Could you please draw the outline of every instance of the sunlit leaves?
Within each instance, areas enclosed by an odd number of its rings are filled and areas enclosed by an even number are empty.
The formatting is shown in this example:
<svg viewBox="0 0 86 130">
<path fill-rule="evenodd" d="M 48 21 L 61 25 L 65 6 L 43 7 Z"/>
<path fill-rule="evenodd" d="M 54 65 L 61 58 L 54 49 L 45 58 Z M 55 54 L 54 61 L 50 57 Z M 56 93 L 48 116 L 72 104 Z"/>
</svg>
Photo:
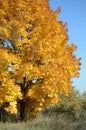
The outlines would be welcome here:
<svg viewBox="0 0 86 130">
<path fill-rule="evenodd" d="M 78 71 L 80 68 L 80 60 L 76 58 L 74 53 L 77 49 L 75 45 L 68 45 L 68 41 L 67 28 L 62 22 L 58 20 L 59 9 L 55 12 L 50 9 L 49 5 L 48 0 L 17 0 L 19 1 L 13 0 L 4 0 L 6 1 L 1 0 L 0 3 L 0 59 L 0 106 L 8 102 L 8 106 L 4 109 L 12 113 L 17 113 L 17 100 L 23 100 L 27 104 L 26 106 L 31 112 L 36 113 L 39 111 L 56 104 L 60 101 L 60 94 L 67 95 L 71 88 L 71 78 L 78 77 L 79 75 Z M 2 43 L 9 41 L 12 47 L 8 47 Z M 33 82 L 35 78 L 37 82 Z"/>
</svg>

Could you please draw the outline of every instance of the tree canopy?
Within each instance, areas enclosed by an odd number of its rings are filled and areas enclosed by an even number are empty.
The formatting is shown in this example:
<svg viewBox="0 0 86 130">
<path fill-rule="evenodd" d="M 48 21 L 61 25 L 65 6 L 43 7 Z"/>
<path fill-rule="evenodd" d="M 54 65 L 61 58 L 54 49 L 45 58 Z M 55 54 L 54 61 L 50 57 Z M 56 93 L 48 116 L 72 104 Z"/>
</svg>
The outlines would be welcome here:
<svg viewBox="0 0 86 130">
<path fill-rule="evenodd" d="M 0 0 L 0 106 L 4 106 L 6 111 L 13 113 L 17 113 L 17 105 L 18 101 L 22 101 L 26 107 L 25 109 L 32 113 L 36 113 L 39 111 L 56 104 L 60 101 L 60 94 L 67 95 L 71 88 L 72 84 L 71 79 L 80 76 L 78 71 L 80 68 L 80 60 L 76 58 L 75 52 L 77 48 L 74 44 L 68 46 L 68 40 L 69 38 L 67 33 L 68 31 L 67 26 L 62 22 L 58 20 L 60 10 L 54 11 L 50 8 L 48 0 L 17 0 L 19 1 L 13 0 Z"/>
</svg>

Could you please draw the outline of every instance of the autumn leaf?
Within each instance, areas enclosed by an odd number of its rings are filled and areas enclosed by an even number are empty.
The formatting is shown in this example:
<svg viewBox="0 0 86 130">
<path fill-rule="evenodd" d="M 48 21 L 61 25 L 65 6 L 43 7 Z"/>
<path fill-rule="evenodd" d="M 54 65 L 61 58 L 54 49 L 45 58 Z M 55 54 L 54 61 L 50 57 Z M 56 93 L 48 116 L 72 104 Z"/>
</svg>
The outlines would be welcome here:
<svg viewBox="0 0 86 130">
<path fill-rule="evenodd" d="M 80 63 L 80 59 L 77 58 L 74 53 L 77 48 L 74 44 L 68 46 L 68 39 L 69 39 L 66 25 L 62 22 L 58 20 L 60 10 L 54 11 L 50 9 L 49 4 L 49 0 L 17 0 L 19 1 L 13 0 L 0 0 L 0 107 L 4 104 L 9 103 L 5 110 L 12 113 L 17 113 L 17 104 L 20 106 L 18 110 L 20 113 L 21 118 L 24 118 L 25 113 L 28 111 L 32 114 L 36 114 L 40 111 L 48 107 L 58 104 L 61 100 L 59 95 L 68 95 L 69 91 L 71 91 L 71 85 L 72 87 L 71 79 L 79 76 Z M 22 113 L 21 110 L 25 110 Z M 25 107 L 24 109 L 21 107 Z"/>
</svg>

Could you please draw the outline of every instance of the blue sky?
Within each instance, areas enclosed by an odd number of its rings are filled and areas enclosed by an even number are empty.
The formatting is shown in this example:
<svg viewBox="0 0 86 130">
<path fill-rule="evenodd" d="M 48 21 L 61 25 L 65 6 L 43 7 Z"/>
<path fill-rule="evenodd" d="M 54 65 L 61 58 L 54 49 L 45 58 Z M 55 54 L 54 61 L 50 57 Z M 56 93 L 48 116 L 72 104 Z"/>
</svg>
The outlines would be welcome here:
<svg viewBox="0 0 86 130">
<path fill-rule="evenodd" d="M 74 85 L 76 89 L 80 90 L 81 92 L 86 91 L 86 45 L 85 47 L 86 41 L 86 0 L 50 0 L 50 5 L 53 10 L 55 10 L 60 6 L 62 11 L 61 12 L 59 16 L 59 20 L 63 21 L 63 22 L 68 24 L 68 30 L 69 40 L 69 44 L 72 44 L 73 43 L 77 45 L 78 49 L 76 52 L 77 57 L 81 57 L 82 58 L 81 62 L 82 62 L 80 73 L 80 77 L 78 79 L 74 79 L 74 81 L 73 85 Z"/>
</svg>

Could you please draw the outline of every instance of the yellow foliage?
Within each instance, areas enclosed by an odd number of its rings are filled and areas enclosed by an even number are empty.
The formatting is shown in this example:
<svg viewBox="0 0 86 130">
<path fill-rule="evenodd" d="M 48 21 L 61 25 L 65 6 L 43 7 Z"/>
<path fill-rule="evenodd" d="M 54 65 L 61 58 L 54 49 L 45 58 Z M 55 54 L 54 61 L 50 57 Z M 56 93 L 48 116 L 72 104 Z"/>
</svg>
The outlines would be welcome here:
<svg viewBox="0 0 86 130">
<path fill-rule="evenodd" d="M 0 106 L 6 103 L 10 103 L 6 110 L 12 113 L 17 113 L 17 100 L 24 100 L 24 102 L 27 102 L 27 107 L 31 112 L 36 113 L 39 111 L 56 104 L 61 101 L 59 94 L 67 95 L 71 89 L 72 84 L 71 83 L 71 78 L 79 77 L 80 61 L 74 54 L 77 48 L 74 44 L 68 46 L 68 38 L 67 29 L 62 22 L 58 20 L 59 13 L 60 9 L 55 12 L 50 9 L 49 5 L 48 0 L 17 0 L 19 1 L 13 0 L 0 0 Z M 7 47 L 3 45 L 3 41 L 4 42 L 9 40 L 12 47 Z M 7 70 L 11 66 L 12 71 Z"/>
<path fill-rule="evenodd" d="M 12 106 L 9 106 L 5 108 L 6 111 L 11 113 L 12 114 L 17 114 L 17 108 L 16 108 Z"/>
</svg>

